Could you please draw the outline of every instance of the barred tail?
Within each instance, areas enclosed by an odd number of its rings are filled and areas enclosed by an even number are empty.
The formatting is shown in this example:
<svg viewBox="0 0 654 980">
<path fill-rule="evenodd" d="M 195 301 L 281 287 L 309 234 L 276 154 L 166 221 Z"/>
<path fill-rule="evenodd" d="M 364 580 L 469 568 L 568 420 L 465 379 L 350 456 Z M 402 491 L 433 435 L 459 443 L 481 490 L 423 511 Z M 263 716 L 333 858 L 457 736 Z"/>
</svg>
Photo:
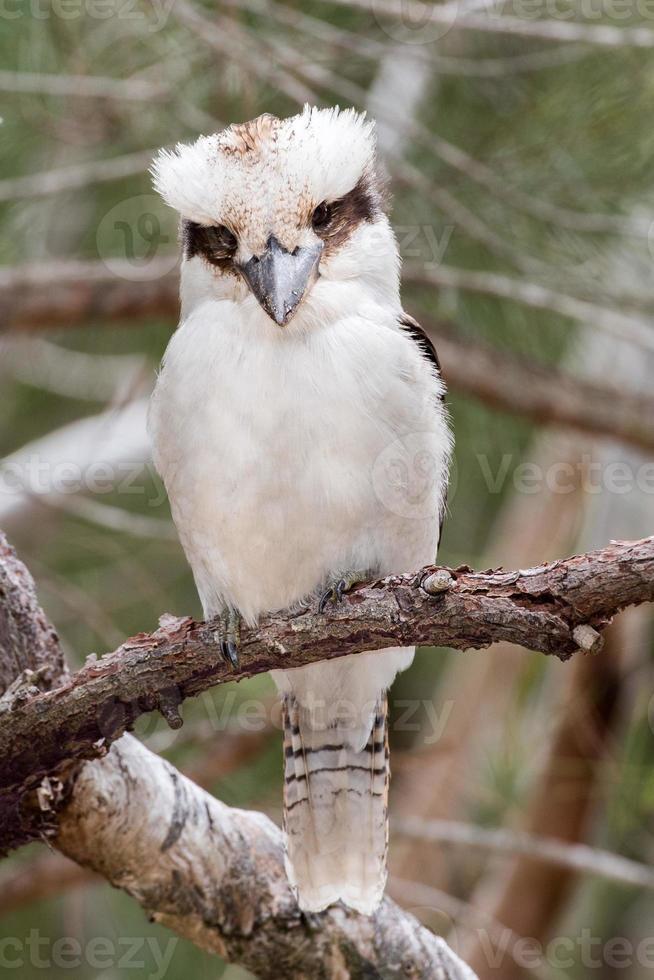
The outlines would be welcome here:
<svg viewBox="0 0 654 980">
<path fill-rule="evenodd" d="M 352 732 L 337 724 L 314 730 L 292 693 L 284 697 L 284 826 L 287 846 L 285 869 L 303 910 L 317 912 L 340 900 L 360 913 L 371 914 L 381 900 L 385 884 L 388 841 L 388 815 L 389 759 L 387 721 L 387 700 L 385 692 L 376 703 L 370 734 L 363 748 L 352 746 Z"/>
</svg>

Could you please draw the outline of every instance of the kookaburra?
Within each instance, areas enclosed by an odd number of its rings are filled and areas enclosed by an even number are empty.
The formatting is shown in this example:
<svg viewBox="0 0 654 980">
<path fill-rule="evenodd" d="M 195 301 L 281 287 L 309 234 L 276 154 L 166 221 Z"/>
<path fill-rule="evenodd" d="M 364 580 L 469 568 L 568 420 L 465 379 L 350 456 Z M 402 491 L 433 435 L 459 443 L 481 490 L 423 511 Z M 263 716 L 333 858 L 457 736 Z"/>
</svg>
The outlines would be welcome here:
<svg viewBox="0 0 654 980">
<path fill-rule="evenodd" d="M 416 569 L 435 560 L 445 499 L 451 439 L 443 398 L 444 389 L 434 349 L 415 321 L 404 315 L 399 294 L 399 256 L 376 169 L 374 124 L 353 110 L 307 108 L 284 121 L 268 114 L 158 155 L 153 166 L 155 188 L 182 217 L 181 323 L 168 346 L 152 400 L 149 421 L 155 461 L 167 489 L 177 530 L 192 569 L 206 618 L 215 618 L 223 655 L 237 663 L 240 623 L 254 624 L 260 614 L 314 602 L 326 613 L 355 582 Z M 288 877 L 303 909 L 316 912 L 340 900 L 363 913 L 371 913 L 381 900 L 386 874 L 388 780 L 387 691 L 397 673 L 411 664 L 413 648 L 393 648 L 379 652 L 367 652 L 273 674 L 283 700 L 285 773 L 284 810 Z"/>
</svg>

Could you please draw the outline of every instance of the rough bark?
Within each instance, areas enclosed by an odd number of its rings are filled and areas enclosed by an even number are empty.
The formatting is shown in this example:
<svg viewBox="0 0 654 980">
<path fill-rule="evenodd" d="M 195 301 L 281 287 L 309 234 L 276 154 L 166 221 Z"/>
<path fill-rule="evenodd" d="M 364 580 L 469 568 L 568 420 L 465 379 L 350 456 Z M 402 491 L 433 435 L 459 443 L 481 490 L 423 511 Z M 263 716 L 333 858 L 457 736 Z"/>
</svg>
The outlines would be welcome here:
<svg viewBox="0 0 654 980">
<path fill-rule="evenodd" d="M 442 939 L 435 937 L 387 898 L 373 918 L 360 916 L 339 906 L 315 916 L 303 916 L 294 900 L 284 872 L 282 832 L 263 814 L 230 808 L 216 800 L 128 735 L 119 740 L 103 760 L 85 764 L 75 781 L 71 800 L 60 814 L 60 832 L 53 842 L 61 851 L 131 894 L 151 917 L 202 948 L 245 966 L 262 980 L 332 980 L 336 978 L 422 978 L 431 980 L 473 980 L 474 975 L 453 955 Z"/>
<path fill-rule="evenodd" d="M 179 705 L 183 700 L 221 682 L 240 679 L 277 668 L 288 668 L 335 657 L 399 645 L 425 644 L 463 649 L 483 647 L 500 639 L 567 659 L 578 649 L 597 653 L 603 629 L 619 609 L 654 599 L 654 541 L 653 537 L 636 542 L 615 542 L 601 550 L 525 570 L 476 573 L 468 569 L 447 570 L 428 568 L 414 574 L 391 577 L 356 589 L 326 615 L 320 615 L 314 607 L 301 613 L 279 613 L 263 617 L 257 628 L 243 629 L 240 667 L 235 671 L 223 661 L 211 623 L 199 623 L 187 618 L 163 617 L 159 629 L 151 634 L 139 634 L 99 660 L 90 658 L 86 665 L 57 689 L 8 701 L 0 728 L 0 852 L 7 849 L 3 815 L 8 800 L 12 807 L 44 777 L 51 777 L 73 760 L 98 757 L 144 713 L 158 708 L 174 727 L 180 726 Z"/>
<path fill-rule="evenodd" d="M 55 631 L 47 621 L 38 604 L 33 579 L 4 537 L 0 533 L 0 696 L 25 671 L 34 671 L 43 689 L 49 689 L 65 680 L 66 673 L 62 654 Z"/>
<path fill-rule="evenodd" d="M 68 675 L 56 633 L 45 617 L 38 603 L 33 578 L 0 532 L 0 728 L 9 722 L 9 708 L 15 708 L 41 690 L 49 690 L 67 682 Z M 43 775 L 27 775 L 24 784 L 18 791 L 5 794 L 0 805 L 0 819 L 3 848 L 8 850 L 40 835 L 52 828 L 48 820 L 48 807 L 42 792 L 52 792 L 52 788 L 40 787 Z M 35 792 L 39 787 L 44 808 L 39 807 L 39 798 Z"/>
<path fill-rule="evenodd" d="M 448 980 L 475 980 L 474 975 L 445 944 L 387 899 L 372 919 L 336 907 L 318 916 L 304 917 L 295 903 L 284 873 L 282 834 L 263 814 L 229 809 L 127 734 L 100 760 L 70 765 L 60 779 L 36 773 L 29 778 L 32 793 L 13 795 L 13 810 L 6 795 L 1 824 L 5 845 L 12 846 L 46 833 L 61 851 L 132 895 L 149 915 L 209 952 L 218 953 L 249 968 L 263 980 L 285 977 L 300 980 L 362 980 L 373 977 Z M 2 727 L 11 726 L 24 699 L 34 697 L 35 681 L 51 688 L 68 678 L 57 638 L 37 603 L 33 580 L 0 534 L 0 663 L 3 695 L 0 704 Z"/>
<path fill-rule="evenodd" d="M 570 374 L 463 337 L 461 332 L 447 323 L 421 320 L 436 343 L 447 383 L 451 388 L 479 399 L 488 406 L 519 414 L 536 422 L 562 425 L 579 431 L 613 437 L 642 449 L 654 450 L 654 399 L 576 377 Z M 168 256 L 150 265 L 151 280 L 136 282 L 121 278 L 101 263 L 76 261 L 37 263 L 0 270 L 0 322 L 4 330 L 20 331 L 80 325 L 93 320 L 132 321 L 147 316 L 177 318 L 179 304 L 178 269 L 171 270 Z"/>
</svg>

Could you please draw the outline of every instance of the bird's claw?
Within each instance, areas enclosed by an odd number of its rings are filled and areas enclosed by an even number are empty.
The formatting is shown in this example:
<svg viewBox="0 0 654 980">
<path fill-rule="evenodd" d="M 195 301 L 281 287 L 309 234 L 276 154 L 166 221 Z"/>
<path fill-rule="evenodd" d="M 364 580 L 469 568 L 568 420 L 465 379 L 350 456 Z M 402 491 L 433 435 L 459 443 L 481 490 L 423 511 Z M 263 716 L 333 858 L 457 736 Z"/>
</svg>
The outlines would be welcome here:
<svg viewBox="0 0 654 980">
<path fill-rule="evenodd" d="M 319 613 L 324 613 L 327 604 L 331 602 L 337 604 L 343 597 L 355 584 L 366 581 L 373 576 L 367 569 L 366 571 L 351 571 L 335 577 L 329 583 L 327 587 L 320 596 L 318 607 Z"/>
<path fill-rule="evenodd" d="M 239 665 L 238 646 L 231 640 L 221 640 L 220 646 L 221 648 L 221 654 L 226 662 L 230 663 L 235 670 Z"/>
<path fill-rule="evenodd" d="M 219 617 L 218 627 L 214 632 L 214 637 L 219 647 L 222 658 L 234 669 L 238 669 L 239 663 L 240 626 L 241 620 L 239 613 L 233 610 L 226 610 Z"/>
<path fill-rule="evenodd" d="M 345 580 L 341 578 L 323 592 L 320 598 L 318 608 L 320 614 L 324 613 L 326 607 L 329 602 L 337 603 L 341 600 L 346 588 Z"/>
</svg>

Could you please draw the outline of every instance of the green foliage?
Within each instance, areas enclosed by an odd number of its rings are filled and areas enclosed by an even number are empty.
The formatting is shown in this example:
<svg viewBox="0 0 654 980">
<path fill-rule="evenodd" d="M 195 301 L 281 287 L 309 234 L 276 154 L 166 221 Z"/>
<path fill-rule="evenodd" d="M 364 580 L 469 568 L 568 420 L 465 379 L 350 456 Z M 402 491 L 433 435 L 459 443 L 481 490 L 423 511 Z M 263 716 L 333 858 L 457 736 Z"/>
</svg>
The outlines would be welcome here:
<svg viewBox="0 0 654 980">
<path fill-rule="evenodd" d="M 518 38 L 455 31 L 437 43 L 417 47 L 439 57 L 497 61 L 498 75 L 440 74 L 438 69 L 418 115 L 424 128 L 462 148 L 495 172 L 505 192 L 520 191 L 522 205 L 447 164 L 421 140 L 410 140 L 406 157 L 505 244 L 499 252 L 466 229 L 449 212 L 397 182 L 392 219 L 400 227 L 417 229 L 418 262 L 434 262 L 433 243 L 446 242 L 444 262 L 457 268 L 495 271 L 619 308 L 626 286 L 607 275 L 611 255 L 626 245 L 608 232 L 592 234 L 539 218 L 524 198 L 575 211 L 627 217 L 635 207 L 650 209 L 654 130 L 648 121 L 654 86 L 651 52 L 627 49 L 563 48 Z M 107 17 L 48 15 L 0 19 L 0 57 L 6 70 L 147 80 L 165 87 L 160 98 L 147 101 L 14 93 L 5 96 L 1 134 L 5 177 L 37 174 L 168 145 L 264 111 L 287 114 L 296 108 L 271 78 L 259 79 L 238 58 L 220 55 L 177 21 L 174 8 L 140 4 L 129 18 L 117 0 Z M 160 613 L 200 614 L 192 579 L 176 540 L 121 533 L 38 502 L 5 527 L 36 579 L 42 602 L 58 628 L 72 664 L 113 647 L 127 634 L 154 627 Z M 117 220 L 135 228 L 142 194 L 155 221 L 138 246 L 147 250 L 155 226 L 157 255 L 177 249 L 169 210 L 153 196 L 144 167 L 127 177 L 0 204 L 0 263 L 75 258 L 102 260 L 125 257 L 126 240 Z M 444 563 L 484 563 L 497 516 L 511 500 L 513 470 L 533 449 L 534 426 L 453 393 L 448 398 L 456 435 L 455 465 L 441 558 Z M 384 57 L 393 55 L 393 38 L 379 20 L 361 11 L 319 2 L 288 4 L 298 17 L 292 30 L 252 11 L 206 6 L 267 67 L 299 78 L 313 63 L 366 90 L 378 71 L 377 61 L 305 34 L 304 14 L 385 46 Z M 535 659 L 515 685 L 501 738 L 490 740 L 475 794 L 462 816 L 490 825 L 517 821 L 532 783 L 533 768 L 552 695 L 550 665 Z M 575 326 L 558 314 L 471 292 L 413 287 L 404 289 L 407 310 L 451 319 L 464 334 L 554 365 L 568 353 Z M 652 861 L 653 743 L 648 703 L 637 702 L 610 771 L 599 783 L 607 815 L 588 837 L 642 861 Z M 25 941 L 36 923 L 43 936 L 124 939 L 135 934 L 165 947 L 172 934 L 147 922 L 131 900 L 103 884 L 23 907 L 0 924 L 0 935 Z M 271 695 L 269 681 L 259 678 L 184 705 L 185 729 L 171 734 L 157 719 L 145 719 L 137 732 L 188 771 L 212 753 L 231 720 L 248 718 L 246 701 L 261 705 L 264 718 Z M 104 407 L 104 400 L 85 401 L 21 382 L 1 365 L 0 447 L 5 455 Z M 47 334 L 59 346 L 95 356 L 139 354 L 152 377 L 174 324 L 155 322 L 124 326 L 90 322 L 82 328 Z M 651 899 L 614 886 L 583 881 L 562 926 L 573 935 L 589 915 L 600 936 L 632 935 L 654 911 Z M 211 783 L 211 789 L 229 804 L 280 809 L 280 735 L 274 730 L 262 752 Z M 454 656 L 421 650 L 413 670 L 400 678 L 393 692 L 393 719 L 399 718 L 405 701 L 437 700 Z M 168 506 L 150 466 L 136 473 L 137 493 L 107 493 L 101 501 L 135 515 L 168 520 Z M 246 975 L 179 940 L 166 976 L 239 980 Z M 104 973 L 87 964 L 46 970 L 52 980 L 130 977 L 116 959 Z M 561 51 L 561 63 L 519 72 L 511 59 L 546 50 Z M 424 747 L 425 729 L 394 731 L 396 748 Z M 297 48 L 295 64 L 282 64 L 270 46 L 278 40 Z M 642 285 L 630 304 L 652 307 L 652 292 Z M 496 492 L 490 491 L 488 474 L 499 474 L 507 454 L 510 462 Z M 649 262 L 646 240 L 628 243 L 639 261 Z M 28 961 L 17 975 L 30 980 L 45 974 Z M 16 870 L 36 855 L 33 849 L 10 860 Z M 317 96 L 325 102 L 345 102 L 323 86 Z M 203 737 L 183 741 L 195 725 Z M 567 976 L 586 977 L 580 963 Z M 152 959 L 139 972 L 148 977 Z"/>
</svg>

